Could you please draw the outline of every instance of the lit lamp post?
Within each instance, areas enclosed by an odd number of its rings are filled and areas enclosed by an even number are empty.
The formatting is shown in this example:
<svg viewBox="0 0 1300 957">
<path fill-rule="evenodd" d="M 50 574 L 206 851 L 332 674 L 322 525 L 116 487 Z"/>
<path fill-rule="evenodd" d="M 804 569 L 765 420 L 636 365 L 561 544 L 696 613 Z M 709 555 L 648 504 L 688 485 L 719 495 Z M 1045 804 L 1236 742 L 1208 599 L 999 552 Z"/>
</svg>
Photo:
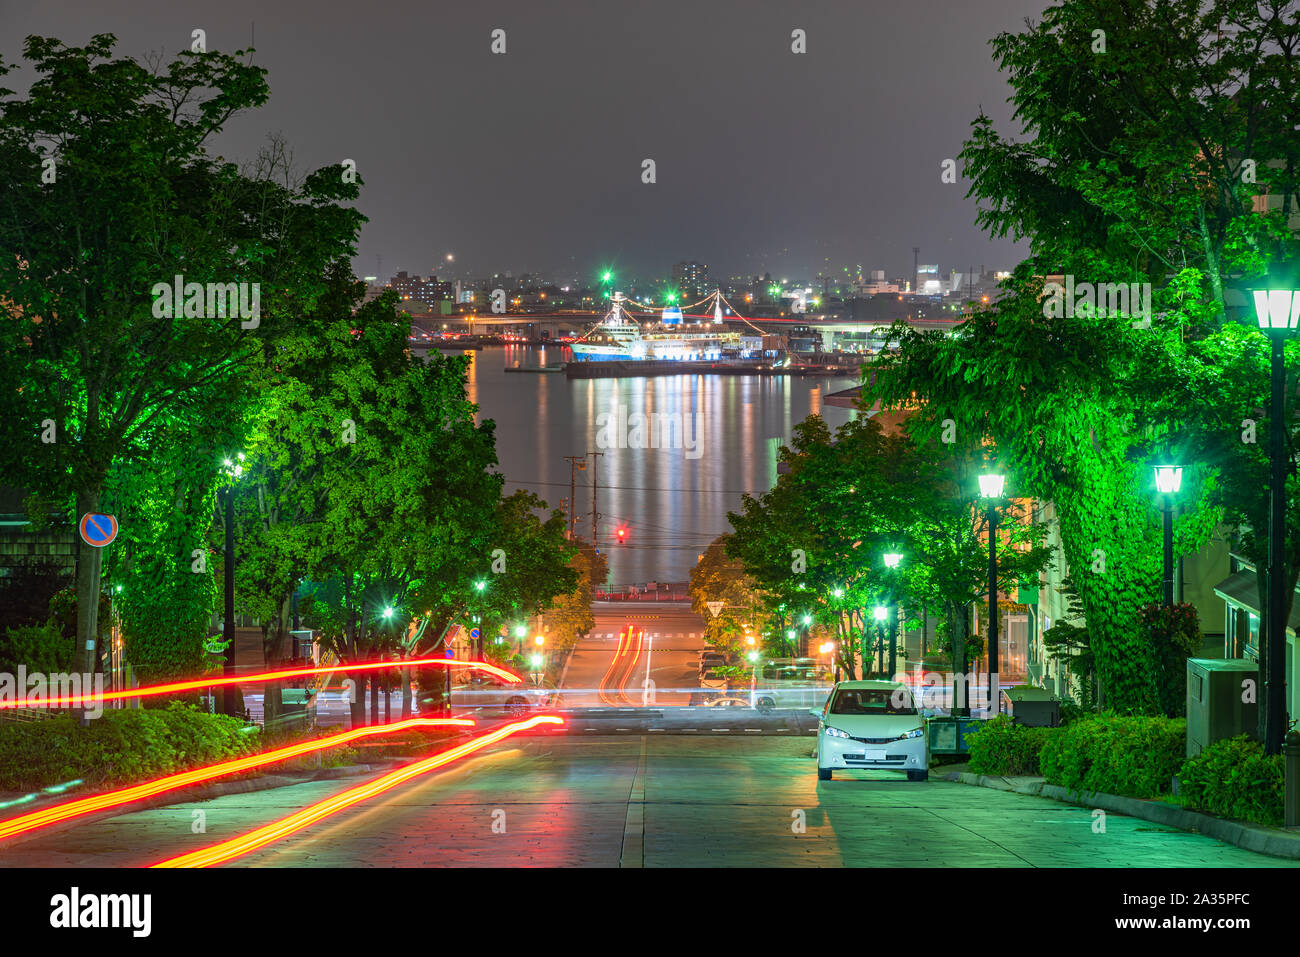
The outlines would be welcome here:
<svg viewBox="0 0 1300 957">
<path fill-rule="evenodd" d="M 897 639 L 896 634 L 897 614 L 895 606 L 892 584 L 889 595 L 889 609 L 891 613 L 889 623 L 888 673 L 886 677 L 892 681 L 896 673 L 896 649 Z M 892 552 L 884 554 L 883 558 L 885 566 L 892 571 L 898 569 L 903 557 L 901 553 Z"/>
<path fill-rule="evenodd" d="M 997 600 L 997 559 L 996 555 L 997 503 L 1003 496 L 1006 477 L 1000 474 L 981 474 L 978 478 L 981 498 L 987 502 L 988 533 L 989 538 L 988 597 L 989 608 L 987 629 L 988 651 L 988 673 L 989 689 L 988 708 L 995 714 L 1000 713 L 999 676 L 998 672 L 999 630 Z"/>
<path fill-rule="evenodd" d="M 544 634 L 536 634 L 534 641 L 539 653 L 534 655 L 532 659 L 535 670 L 534 681 L 539 687 L 544 676 L 544 670 L 541 666 L 544 662 L 544 657 L 541 653 L 546 641 Z"/>
<path fill-rule="evenodd" d="M 1172 607 L 1174 590 L 1173 555 L 1173 496 L 1180 491 L 1183 470 L 1181 466 L 1163 465 L 1155 467 L 1155 476 L 1157 491 L 1164 496 L 1162 504 L 1163 516 L 1163 568 L 1164 572 L 1163 587 L 1163 601 L 1166 608 Z"/>
<path fill-rule="evenodd" d="M 1284 556 L 1286 525 L 1285 475 L 1285 382 L 1284 343 L 1300 319 L 1300 284 L 1294 277 L 1294 264 L 1288 264 L 1289 269 L 1275 268 L 1267 281 L 1270 288 L 1251 290 L 1259 328 L 1269 337 L 1271 344 L 1270 463 L 1270 506 L 1268 588 L 1267 702 L 1264 749 L 1269 756 L 1281 753 L 1286 711 L 1283 697 L 1286 641 Z M 1284 271 L 1293 273 L 1280 282 Z"/>
<path fill-rule="evenodd" d="M 876 605 L 873 610 L 873 617 L 878 624 L 883 630 L 884 624 L 888 617 L 888 609 L 882 605 Z M 877 650 L 873 656 L 875 660 L 874 664 L 879 664 L 881 641 L 878 637 L 876 645 Z"/>
<path fill-rule="evenodd" d="M 242 475 L 243 454 L 239 453 L 236 460 L 224 459 L 223 467 L 231 481 L 224 491 L 224 605 L 223 640 L 225 644 L 223 674 L 227 678 L 232 678 L 236 675 L 235 660 L 235 636 L 234 603 L 235 578 L 234 573 L 235 554 L 234 545 L 234 497 L 235 483 Z M 227 686 L 228 690 L 222 692 L 223 710 L 229 716 L 241 717 L 235 704 L 236 696 L 233 687 Z"/>
</svg>

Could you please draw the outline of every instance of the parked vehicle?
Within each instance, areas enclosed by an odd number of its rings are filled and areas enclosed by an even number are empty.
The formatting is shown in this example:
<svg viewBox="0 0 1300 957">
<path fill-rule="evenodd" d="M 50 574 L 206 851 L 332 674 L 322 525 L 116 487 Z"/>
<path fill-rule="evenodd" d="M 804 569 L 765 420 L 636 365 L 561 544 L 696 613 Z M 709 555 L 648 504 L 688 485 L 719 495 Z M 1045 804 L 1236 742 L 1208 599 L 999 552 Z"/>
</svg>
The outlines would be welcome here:
<svg viewBox="0 0 1300 957">
<path fill-rule="evenodd" d="M 906 684 L 879 680 L 838 682 L 822 709 L 810 709 L 819 719 L 817 758 L 818 780 L 831 781 L 834 769 L 881 768 L 905 771 L 910 781 L 928 780 L 928 753 L 923 717 L 915 705 L 910 688 Z"/>
</svg>

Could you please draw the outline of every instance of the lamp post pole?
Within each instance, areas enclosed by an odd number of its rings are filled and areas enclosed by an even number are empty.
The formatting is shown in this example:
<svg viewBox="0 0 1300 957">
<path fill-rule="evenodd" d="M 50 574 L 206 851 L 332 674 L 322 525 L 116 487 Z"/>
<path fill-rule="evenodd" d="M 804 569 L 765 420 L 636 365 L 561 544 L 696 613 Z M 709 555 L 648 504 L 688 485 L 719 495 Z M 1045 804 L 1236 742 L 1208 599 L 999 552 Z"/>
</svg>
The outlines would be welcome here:
<svg viewBox="0 0 1300 957">
<path fill-rule="evenodd" d="M 1005 477 L 999 474 L 984 474 L 979 476 L 980 494 L 987 502 L 989 549 L 988 582 L 988 684 L 989 694 L 987 709 L 996 715 L 1000 713 L 999 674 L 999 633 L 997 587 L 997 501 L 1004 495 Z"/>
<path fill-rule="evenodd" d="M 1174 594 L 1173 538 L 1173 514 L 1174 496 L 1181 489 L 1182 467 L 1175 465 L 1156 465 L 1154 471 L 1157 492 L 1162 495 L 1163 531 L 1163 601 L 1166 608 L 1172 607 Z"/>
<path fill-rule="evenodd" d="M 233 677 L 235 673 L 234 572 L 235 553 L 234 548 L 234 490 L 233 483 L 225 490 L 224 569 L 224 606 L 223 639 L 225 643 L 223 671 L 224 677 Z M 227 690 L 223 695 L 224 710 L 229 716 L 234 714 L 234 694 Z"/>
<path fill-rule="evenodd" d="M 1267 683 L 1268 695 L 1265 730 L 1265 752 L 1270 755 L 1280 754 L 1285 724 L 1285 661 L 1286 639 L 1284 576 L 1283 572 L 1286 523 L 1285 518 L 1284 397 L 1285 387 L 1284 332 L 1273 330 L 1271 336 L 1270 487 L 1270 515 L 1268 589 L 1268 616 Z"/>
<path fill-rule="evenodd" d="M 997 514 L 996 507 L 990 503 L 988 510 L 989 542 L 988 591 L 988 634 L 989 708 L 996 714 L 1000 713 L 999 674 L 999 632 L 997 590 L 997 565 L 996 548 Z"/>
<path fill-rule="evenodd" d="M 1265 739 L 1265 752 L 1270 755 L 1281 754 L 1286 721 L 1285 694 L 1287 577 L 1285 573 L 1286 519 L 1285 483 L 1289 469 L 1285 456 L 1287 428 L 1285 401 L 1286 377 L 1284 359 L 1284 342 L 1300 322 L 1300 283 L 1297 279 L 1297 261 L 1272 263 L 1262 288 L 1250 289 L 1259 328 L 1271 339 L 1270 428 L 1269 453 L 1270 476 L 1269 535 L 1266 614 L 1267 620 Z"/>
<path fill-rule="evenodd" d="M 1170 496 L 1166 494 L 1163 509 L 1163 547 L 1164 569 L 1163 593 L 1164 607 L 1172 608 L 1174 591 L 1172 546 L 1173 510 Z"/>
</svg>

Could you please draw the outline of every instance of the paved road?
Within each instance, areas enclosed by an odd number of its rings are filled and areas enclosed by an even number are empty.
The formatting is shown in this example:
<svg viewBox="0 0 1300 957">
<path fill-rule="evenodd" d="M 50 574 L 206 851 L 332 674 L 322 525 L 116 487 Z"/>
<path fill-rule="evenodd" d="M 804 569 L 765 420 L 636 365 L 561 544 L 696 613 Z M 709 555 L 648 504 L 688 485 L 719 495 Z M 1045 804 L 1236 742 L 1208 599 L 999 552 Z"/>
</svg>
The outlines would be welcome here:
<svg viewBox="0 0 1300 957">
<path fill-rule="evenodd" d="M 596 623 L 590 634 L 576 645 L 562 683 L 563 707 L 585 707 L 642 705 L 646 672 L 655 689 L 653 703 L 657 706 L 686 705 L 690 700 L 690 689 L 698 689 L 698 652 L 704 648 L 704 622 L 690 610 L 689 603 L 595 603 L 592 608 Z M 645 633 L 643 638 L 620 650 L 619 634 L 630 626 Z"/>
<path fill-rule="evenodd" d="M 1206 838 L 1110 814 L 1103 833 L 1094 833 L 1092 812 L 1044 799 L 944 782 L 913 783 L 889 772 L 851 772 L 828 783 L 815 780 L 811 738 L 804 736 L 577 735 L 561 733 L 513 740 L 433 776 L 359 805 L 322 824 L 237 861 L 242 866 L 724 866 L 1229 867 L 1294 866 Z M 140 866 L 240 834 L 353 785 L 355 780 L 313 783 L 121 816 L 5 849 L 0 844 L 0 866 Z M 191 833 L 196 811 L 204 811 L 206 834 Z"/>
</svg>

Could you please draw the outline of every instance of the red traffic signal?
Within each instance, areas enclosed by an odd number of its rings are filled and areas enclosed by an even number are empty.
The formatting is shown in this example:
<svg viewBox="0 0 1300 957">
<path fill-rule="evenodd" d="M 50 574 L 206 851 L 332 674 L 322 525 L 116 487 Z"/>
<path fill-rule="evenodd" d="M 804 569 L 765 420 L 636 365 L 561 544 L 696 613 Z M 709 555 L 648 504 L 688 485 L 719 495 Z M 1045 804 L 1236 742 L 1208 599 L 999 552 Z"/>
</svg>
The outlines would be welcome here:
<svg viewBox="0 0 1300 957">
<path fill-rule="evenodd" d="M 620 527 L 617 531 L 617 537 L 620 544 L 624 543 L 626 534 L 626 529 Z"/>
</svg>

